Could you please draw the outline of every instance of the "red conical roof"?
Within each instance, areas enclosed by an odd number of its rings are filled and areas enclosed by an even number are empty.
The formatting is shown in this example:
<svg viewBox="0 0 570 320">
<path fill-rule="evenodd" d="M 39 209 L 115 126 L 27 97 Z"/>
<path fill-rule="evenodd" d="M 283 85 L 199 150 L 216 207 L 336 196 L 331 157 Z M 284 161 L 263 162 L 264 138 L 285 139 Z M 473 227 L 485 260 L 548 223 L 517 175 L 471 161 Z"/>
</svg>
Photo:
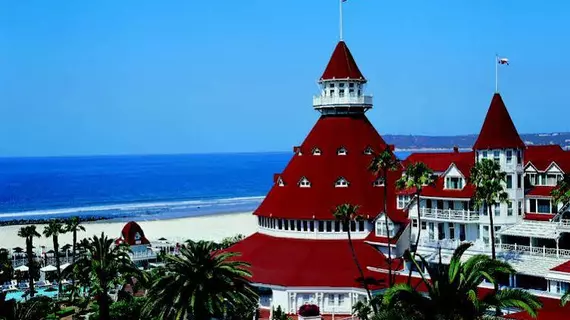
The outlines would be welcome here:
<svg viewBox="0 0 570 320">
<path fill-rule="evenodd" d="M 350 51 L 344 41 L 340 41 L 337 45 L 323 74 L 319 80 L 344 79 L 350 79 L 366 81 L 366 80 L 360 71 Z"/>
<path fill-rule="evenodd" d="M 256 211 L 255 215 L 278 218 L 334 220 L 332 213 L 336 206 L 346 203 L 359 205 L 359 212 L 372 218 L 384 211 L 384 200 L 383 187 L 374 186 L 375 176 L 367 169 L 373 157 L 368 151 L 375 153 L 383 152 L 387 146 L 385 142 L 363 114 L 348 116 L 321 116 L 303 143 L 300 147 L 301 155 L 296 154 L 279 177 L 284 185 L 276 183 Z M 398 223 L 406 220 L 406 213 L 396 210 L 396 201 L 388 201 L 388 210 L 390 218 Z M 390 172 L 388 180 L 388 199 L 395 199 L 394 183 L 402 173 L 398 170 Z M 339 178 L 344 178 L 348 183 L 348 187 L 334 187 Z M 299 186 L 299 181 L 305 177 L 312 185 L 308 188 Z M 342 148 L 346 149 L 346 155 L 339 155 L 338 150 Z M 315 156 L 313 152 L 317 147 L 320 154 Z"/>
<path fill-rule="evenodd" d="M 525 144 L 521 139 L 511 118 L 499 93 L 495 93 L 492 100 L 479 135 L 473 147 L 474 150 L 489 149 L 518 148 L 524 148 Z"/>
</svg>

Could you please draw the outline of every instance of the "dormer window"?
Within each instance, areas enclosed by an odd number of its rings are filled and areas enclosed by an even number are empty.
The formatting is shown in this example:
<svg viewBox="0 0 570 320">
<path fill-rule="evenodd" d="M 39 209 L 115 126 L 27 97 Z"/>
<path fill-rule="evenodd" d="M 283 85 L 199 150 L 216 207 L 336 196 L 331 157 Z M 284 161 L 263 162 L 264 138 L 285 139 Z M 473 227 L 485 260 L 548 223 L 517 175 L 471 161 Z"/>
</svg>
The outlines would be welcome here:
<svg viewBox="0 0 570 320">
<path fill-rule="evenodd" d="M 380 177 L 374 181 L 373 184 L 374 187 L 379 187 L 384 186 L 384 179 L 381 177 Z"/>
<path fill-rule="evenodd" d="M 321 154 L 321 150 L 318 148 L 314 148 L 312 152 L 313 155 L 316 156 L 320 156 Z"/>
<path fill-rule="evenodd" d="M 369 146 L 364 150 L 364 154 L 367 155 L 372 155 L 373 153 L 373 149 Z"/>
<path fill-rule="evenodd" d="M 283 180 L 280 176 L 277 181 L 277 185 L 280 187 L 286 186 L 285 185 Z"/>
<path fill-rule="evenodd" d="M 335 186 L 336 187 L 348 187 L 349 183 L 348 182 L 345 178 L 341 177 L 336 181 Z"/>
<path fill-rule="evenodd" d="M 302 177 L 298 184 L 299 184 L 299 187 L 304 188 L 309 188 L 311 187 L 311 183 L 310 182 L 306 177 Z"/>
<path fill-rule="evenodd" d="M 463 189 L 463 178 L 459 177 L 446 177 L 446 181 L 445 188 L 448 189 L 460 190 Z"/>
<path fill-rule="evenodd" d="M 347 152 L 346 148 L 342 147 L 340 147 L 337 151 L 337 155 L 341 155 L 342 156 L 347 155 Z"/>
</svg>

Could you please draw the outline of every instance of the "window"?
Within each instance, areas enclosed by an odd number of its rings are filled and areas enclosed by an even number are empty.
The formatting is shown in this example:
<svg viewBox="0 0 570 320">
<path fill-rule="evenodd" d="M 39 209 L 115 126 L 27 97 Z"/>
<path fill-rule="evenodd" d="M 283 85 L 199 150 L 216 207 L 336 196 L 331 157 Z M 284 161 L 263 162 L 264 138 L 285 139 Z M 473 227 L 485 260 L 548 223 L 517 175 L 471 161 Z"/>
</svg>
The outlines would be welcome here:
<svg viewBox="0 0 570 320">
<path fill-rule="evenodd" d="M 443 240 L 445 238 L 445 234 L 444 223 L 438 223 L 438 240 Z"/>
<path fill-rule="evenodd" d="M 336 232 L 340 232 L 341 230 L 340 226 L 341 226 L 339 221 L 335 221 L 334 224 L 334 231 Z"/>
<path fill-rule="evenodd" d="M 512 175 L 507 175 L 506 178 L 506 185 L 507 189 L 512 189 L 513 187 L 513 179 Z"/>
<path fill-rule="evenodd" d="M 338 297 L 338 304 L 339 306 L 344 305 L 344 296 L 346 295 L 342 294 L 339 294 Z"/>
<path fill-rule="evenodd" d="M 358 231 L 362 232 L 363 230 L 364 232 L 365 226 L 364 221 L 360 220 L 362 221 L 358 221 Z"/>
<path fill-rule="evenodd" d="M 384 178 L 382 177 L 380 177 L 374 181 L 373 184 L 374 187 L 379 187 L 384 186 Z"/>
<path fill-rule="evenodd" d="M 343 156 L 347 154 L 347 150 L 343 147 L 340 147 L 337 151 L 337 155 L 341 155 Z"/>
<path fill-rule="evenodd" d="M 485 158 L 489 157 L 488 156 L 488 152 L 487 151 L 483 151 L 482 153 L 482 157 Z"/>
<path fill-rule="evenodd" d="M 302 225 L 301 220 L 297 220 L 297 231 L 302 231 Z M 306 229 L 305 230 L 306 232 Z"/>
<path fill-rule="evenodd" d="M 333 83 L 329 83 L 329 88 L 334 88 L 335 86 L 335 84 Z"/>
<path fill-rule="evenodd" d="M 490 233 L 489 232 L 489 226 L 484 226 L 483 229 L 483 240 L 485 244 L 488 244 L 489 242 Z"/>
<path fill-rule="evenodd" d="M 333 294 L 328 294 L 328 305 L 330 306 L 334 306 L 335 300 L 335 295 Z"/>
<path fill-rule="evenodd" d="M 326 232 L 331 232 L 332 230 L 332 221 L 326 221 Z"/>
<path fill-rule="evenodd" d="M 278 229 L 280 229 L 281 231 L 282 227 L 282 221 L 280 218 L 278 221 Z"/>
<path fill-rule="evenodd" d="M 313 155 L 316 156 L 320 156 L 321 154 L 321 150 L 318 148 L 314 148 L 312 152 Z"/>
<path fill-rule="evenodd" d="M 494 151 L 493 154 L 493 160 L 498 163 L 500 162 L 500 151 Z"/>
<path fill-rule="evenodd" d="M 364 154 L 369 155 L 373 154 L 373 149 L 369 146 L 364 150 Z"/>
<path fill-rule="evenodd" d="M 535 200 L 537 201 L 538 212 L 541 213 L 551 213 L 550 206 L 550 200 L 544 199 L 539 199 Z"/>
<path fill-rule="evenodd" d="M 546 185 L 551 186 L 556 186 L 556 185 L 558 181 L 558 175 L 556 174 L 547 174 L 546 177 Z"/>
<path fill-rule="evenodd" d="M 398 209 L 402 209 L 406 207 L 410 201 L 411 199 L 410 195 L 398 195 L 398 200 L 397 207 Z"/>
<path fill-rule="evenodd" d="M 343 89 L 339 89 L 339 95 L 340 97 L 344 97 L 345 90 Z"/>
<path fill-rule="evenodd" d="M 536 174 L 534 173 L 531 173 L 527 174 L 529 179 L 528 179 L 531 185 L 533 185 L 533 186 L 537 184 Z"/>
<path fill-rule="evenodd" d="M 290 229 L 294 231 L 295 229 L 295 221 L 293 220 L 291 220 L 289 221 L 290 225 Z"/>
<path fill-rule="evenodd" d="M 307 221 L 303 221 L 303 231 L 307 231 L 308 229 L 308 225 Z"/>
<path fill-rule="evenodd" d="M 304 188 L 308 188 L 312 185 L 311 184 L 307 178 L 306 177 L 302 177 L 299 183 L 299 186 Z"/>
<path fill-rule="evenodd" d="M 495 216 L 499 216 L 500 214 L 500 203 L 496 203 L 495 205 L 494 203 L 494 212 Z"/>
<path fill-rule="evenodd" d="M 314 221 L 310 221 L 309 225 L 311 233 L 312 232 L 314 231 Z"/>
<path fill-rule="evenodd" d="M 508 208 L 507 213 L 508 216 L 512 216 L 513 214 L 513 206 L 512 202 L 508 202 L 507 207 Z"/>
<path fill-rule="evenodd" d="M 376 233 L 377 235 L 386 236 L 386 225 L 384 220 L 382 219 L 383 220 L 378 220 L 376 224 Z M 389 232 L 391 237 L 395 235 L 394 234 L 395 227 L 392 221 L 389 220 L 388 225 Z"/>
<path fill-rule="evenodd" d="M 329 90 L 329 94 L 330 96 L 334 96 L 334 89 L 330 89 L 332 90 Z"/>
<path fill-rule="evenodd" d="M 517 187 L 518 189 L 522 189 L 523 185 L 522 180 L 522 174 L 517 174 Z"/>
<path fill-rule="evenodd" d="M 466 239 L 466 229 L 465 224 L 459 224 L 459 237 L 460 241 L 465 241 Z"/>
<path fill-rule="evenodd" d="M 289 230 L 289 225 L 288 220 L 284 220 L 284 228 L 285 230 Z"/>
<path fill-rule="evenodd" d="M 354 83 L 349 83 L 349 88 L 354 88 Z"/>
<path fill-rule="evenodd" d="M 339 87 L 342 88 L 346 87 L 345 86 L 345 83 L 339 83 Z"/>
<path fill-rule="evenodd" d="M 283 187 L 285 185 L 283 179 L 280 177 L 279 176 L 277 183 L 279 187 Z"/>
<path fill-rule="evenodd" d="M 520 165 L 522 164 L 522 152 L 519 150 L 518 149 L 516 154 L 517 158 L 517 164 Z"/>
<path fill-rule="evenodd" d="M 455 190 L 462 189 L 463 187 L 463 179 L 460 177 L 446 177 L 446 189 L 457 189 Z"/>
<path fill-rule="evenodd" d="M 318 230 L 319 232 L 323 232 L 324 230 L 324 221 L 318 221 Z"/>
<path fill-rule="evenodd" d="M 416 228 L 418 227 L 418 220 L 417 219 L 413 219 L 413 227 Z"/>
<path fill-rule="evenodd" d="M 424 221 L 422 221 L 421 224 L 421 228 L 422 230 L 426 230 L 427 226 L 427 223 Z"/>
<path fill-rule="evenodd" d="M 350 230 L 351 232 L 355 232 L 356 230 L 356 223 L 355 221 L 351 221 L 350 224 Z"/>
<path fill-rule="evenodd" d="M 435 236 L 434 231 L 434 224 L 435 223 L 431 222 L 429 224 L 429 238 L 430 240 L 434 240 Z"/>
<path fill-rule="evenodd" d="M 522 202 L 523 201 L 518 201 L 518 215 L 521 216 L 522 214 L 523 209 Z"/>
<path fill-rule="evenodd" d="M 449 238 L 453 240 L 454 238 L 455 240 L 455 225 L 452 223 L 450 223 L 449 226 Z"/>
<path fill-rule="evenodd" d="M 354 89 L 349 89 L 349 94 L 350 96 L 354 96 Z"/>
<path fill-rule="evenodd" d="M 512 158 L 513 154 L 512 150 L 507 150 L 506 153 L 506 161 L 508 164 L 512 163 Z"/>
<path fill-rule="evenodd" d="M 336 181 L 335 186 L 336 187 L 348 187 L 349 184 L 347 180 L 342 177 L 341 177 Z"/>
<path fill-rule="evenodd" d="M 529 200 L 530 204 L 529 212 L 535 213 L 536 211 L 537 213 L 536 206 L 536 199 L 531 199 Z"/>
</svg>

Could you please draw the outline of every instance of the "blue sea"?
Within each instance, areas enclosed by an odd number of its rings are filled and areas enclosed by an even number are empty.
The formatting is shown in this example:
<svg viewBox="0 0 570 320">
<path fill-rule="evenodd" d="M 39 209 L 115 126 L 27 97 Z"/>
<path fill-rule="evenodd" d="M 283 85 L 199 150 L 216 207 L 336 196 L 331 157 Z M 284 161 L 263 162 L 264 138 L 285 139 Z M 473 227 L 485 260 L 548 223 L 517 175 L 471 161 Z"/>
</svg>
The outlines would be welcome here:
<svg viewBox="0 0 570 320">
<path fill-rule="evenodd" d="M 276 153 L 211 154 L 175 155 L 69 157 L 29 158 L 0 158 L 0 220 L 61 218 L 78 215 L 84 217 L 103 217 L 116 220 L 151 220 L 223 213 L 252 211 L 257 207 L 272 185 L 273 174 L 282 171 L 292 156 L 290 152 Z"/>
</svg>

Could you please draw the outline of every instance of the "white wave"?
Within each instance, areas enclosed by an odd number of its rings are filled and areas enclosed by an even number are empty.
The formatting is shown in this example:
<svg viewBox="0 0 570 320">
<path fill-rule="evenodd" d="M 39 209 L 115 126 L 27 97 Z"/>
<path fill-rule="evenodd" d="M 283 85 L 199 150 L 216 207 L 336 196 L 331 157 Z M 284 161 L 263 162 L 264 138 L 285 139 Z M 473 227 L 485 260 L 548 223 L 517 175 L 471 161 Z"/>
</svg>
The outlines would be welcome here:
<svg viewBox="0 0 570 320">
<path fill-rule="evenodd" d="M 174 201 L 170 202 L 157 202 L 137 203 L 117 204 L 94 206 L 77 207 L 54 209 L 40 210 L 36 210 L 21 212 L 14 212 L 0 213 L 0 218 L 24 218 L 30 216 L 54 215 L 90 213 L 95 214 L 106 211 L 132 211 L 158 209 L 180 209 L 187 208 L 210 207 L 218 205 L 222 206 L 244 204 L 251 202 L 257 202 L 262 200 L 265 196 L 254 196 L 250 197 L 238 197 L 217 199 L 199 200 Z"/>
</svg>

